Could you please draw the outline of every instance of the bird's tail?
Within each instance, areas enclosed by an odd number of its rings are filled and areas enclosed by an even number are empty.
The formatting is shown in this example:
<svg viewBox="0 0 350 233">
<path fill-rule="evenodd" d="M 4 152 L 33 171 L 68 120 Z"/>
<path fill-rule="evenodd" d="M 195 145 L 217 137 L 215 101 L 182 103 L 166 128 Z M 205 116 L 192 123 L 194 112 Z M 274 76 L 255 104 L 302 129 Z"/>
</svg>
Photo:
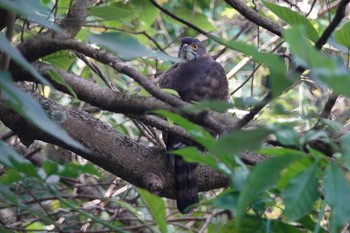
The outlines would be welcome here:
<svg viewBox="0 0 350 233">
<path fill-rule="evenodd" d="M 177 207 L 181 213 L 185 214 L 191 212 L 191 210 L 187 208 L 191 205 L 199 202 L 198 193 L 197 183 L 197 179 L 194 171 L 197 165 L 198 164 L 189 163 L 185 161 L 182 157 L 175 155 L 175 177 L 176 191 Z"/>
</svg>

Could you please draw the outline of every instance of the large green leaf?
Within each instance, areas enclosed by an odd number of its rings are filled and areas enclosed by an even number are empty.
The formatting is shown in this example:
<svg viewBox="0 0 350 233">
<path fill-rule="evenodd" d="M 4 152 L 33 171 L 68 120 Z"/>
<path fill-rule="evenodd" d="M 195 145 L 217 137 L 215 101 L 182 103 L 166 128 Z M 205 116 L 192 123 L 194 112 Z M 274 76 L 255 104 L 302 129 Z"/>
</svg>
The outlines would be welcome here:
<svg viewBox="0 0 350 233">
<path fill-rule="evenodd" d="M 211 134 L 199 126 L 195 124 L 183 117 L 177 114 L 172 113 L 164 110 L 158 110 L 154 111 L 154 112 L 161 115 L 165 117 L 169 120 L 182 127 L 199 143 L 205 147 L 207 148 L 211 146 L 214 142 L 215 141 Z"/>
<path fill-rule="evenodd" d="M 166 212 L 164 200 L 161 198 L 155 195 L 150 193 L 149 191 L 141 189 L 137 189 L 139 193 L 147 205 L 153 217 L 153 218 L 159 227 L 162 233 L 164 233 L 168 232 L 167 227 L 166 216 Z"/>
<path fill-rule="evenodd" d="M 186 147 L 171 152 L 174 154 L 179 155 L 183 157 L 186 161 L 194 163 L 198 163 L 205 164 L 223 173 L 228 175 L 232 173 L 228 166 L 223 163 L 219 161 L 213 156 L 209 153 L 204 154 L 197 149 L 199 148 L 193 147 Z"/>
<path fill-rule="evenodd" d="M 349 182 L 345 179 L 345 175 L 341 168 L 334 162 L 330 162 L 325 172 L 324 187 L 325 199 L 329 204 L 331 208 L 330 217 L 330 233 L 336 233 L 340 232 L 343 227 L 350 221 L 350 187 Z"/>
<path fill-rule="evenodd" d="M 202 28 L 204 30 L 208 31 L 212 31 L 216 29 L 216 28 L 208 19 L 204 14 L 196 12 L 194 12 L 188 9 L 184 8 L 178 8 L 173 11 L 173 13 L 185 20 L 189 22 L 190 22 L 198 27 Z M 178 23 L 177 21 L 173 20 L 174 19 L 169 19 L 169 22 L 174 22 Z"/>
<path fill-rule="evenodd" d="M 280 6 L 271 2 L 263 1 L 263 4 L 270 10 L 279 17 L 288 23 L 289 25 L 294 26 L 304 25 L 306 28 L 307 37 L 311 39 L 312 41 L 316 42 L 319 38 L 317 30 L 314 27 L 306 17 L 286 7 Z"/>
<path fill-rule="evenodd" d="M 47 85 L 51 87 L 52 87 L 50 83 L 37 72 L 28 62 L 18 50 L 12 46 L 10 42 L 6 39 L 2 33 L 0 31 L 0 49 L 13 59 L 14 61 L 24 69 L 31 73 L 35 78 L 43 84 Z"/>
<path fill-rule="evenodd" d="M 335 41 L 339 44 L 348 48 L 349 50 L 350 48 L 350 22 L 348 22 L 339 29 L 335 32 Z"/>
<path fill-rule="evenodd" d="M 95 7 L 90 7 L 88 10 L 88 14 L 94 16 L 107 20 L 120 20 L 124 18 L 130 17 L 130 16 L 135 14 L 135 11 L 130 9 L 125 9 L 113 6 L 93 6 Z"/>
<path fill-rule="evenodd" d="M 238 201 L 237 220 L 240 226 L 242 223 L 242 219 L 245 214 L 246 210 L 254 201 L 258 199 L 261 194 L 269 188 L 276 184 L 281 174 L 282 170 L 288 166 L 292 163 L 304 157 L 299 154 L 288 153 L 290 152 L 288 151 L 283 155 L 279 156 L 268 159 L 259 164 L 253 169 L 248 178 L 246 183 L 242 189 Z"/>
<path fill-rule="evenodd" d="M 294 28 L 285 30 L 284 37 L 288 43 L 293 54 L 295 61 L 299 64 L 307 68 L 311 68 L 311 77 L 320 84 L 325 85 L 333 89 L 335 93 L 350 96 L 350 88 L 348 88 L 350 85 L 350 75 L 348 69 L 344 66 L 344 62 L 341 60 L 333 57 L 327 56 L 329 57 L 324 56 L 318 51 L 303 37 L 302 32 L 303 28 Z"/>
<path fill-rule="evenodd" d="M 0 88 L 2 91 L 2 101 L 5 103 L 23 117 L 31 122 L 40 129 L 56 138 L 58 138 L 63 142 L 69 145 L 82 150 L 87 151 L 81 144 L 77 142 L 67 134 L 68 133 L 51 120 L 48 117 L 42 108 L 32 97 L 15 86 L 8 73 L 4 72 L 0 72 Z M 64 113 L 62 117 L 64 121 Z"/>
<path fill-rule="evenodd" d="M 294 220 L 299 219 L 308 213 L 312 208 L 313 204 L 319 197 L 318 190 L 317 163 L 316 161 L 313 165 L 301 172 L 292 179 L 290 181 L 286 188 L 282 192 L 282 197 L 285 207 L 284 213 L 289 219 Z"/>
<path fill-rule="evenodd" d="M 237 154 L 242 151 L 252 151 L 260 149 L 266 138 L 271 132 L 270 130 L 262 128 L 258 129 L 244 130 L 236 130 L 226 134 L 219 138 L 218 141 L 209 148 L 209 152 L 218 156 L 232 155 Z"/>
<path fill-rule="evenodd" d="M 39 1 L 35 0 L 15 0 L 17 1 L 9 0 L 1 0 L 0 3 L 0 8 L 3 8 L 16 13 L 25 17 L 30 20 L 32 20 L 36 22 L 41 25 L 53 30 L 60 32 L 62 31 L 58 26 L 52 23 L 48 20 L 50 13 L 50 9 L 46 9 L 41 5 Z"/>
<path fill-rule="evenodd" d="M 177 58 L 172 57 L 165 54 L 161 52 L 155 52 L 150 50 L 143 45 L 139 43 L 136 38 L 125 33 L 119 32 L 110 32 L 112 33 L 106 32 L 108 33 L 102 33 L 98 35 L 93 35 L 88 37 L 88 40 L 93 43 L 95 43 L 108 49 L 122 56 L 123 58 L 128 60 L 143 57 L 147 57 L 156 58 L 162 60 L 173 61 L 177 61 Z"/>
<path fill-rule="evenodd" d="M 60 51 L 53 53 L 46 56 L 42 58 L 39 59 L 54 66 L 63 70 L 69 70 L 72 65 L 76 60 L 76 58 L 73 53 L 72 53 L 68 51 Z"/>
</svg>

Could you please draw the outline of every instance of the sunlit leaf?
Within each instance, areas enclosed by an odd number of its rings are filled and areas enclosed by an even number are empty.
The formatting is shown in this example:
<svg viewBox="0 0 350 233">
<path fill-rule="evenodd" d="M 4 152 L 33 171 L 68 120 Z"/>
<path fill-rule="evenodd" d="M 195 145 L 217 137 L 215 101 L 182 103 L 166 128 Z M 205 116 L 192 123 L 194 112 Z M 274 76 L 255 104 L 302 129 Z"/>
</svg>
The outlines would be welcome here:
<svg viewBox="0 0 350 233">
<path fill-rule="evenodd" d="M 350 22 L 345 23 L 340 29 L 336 30 L 335 35 L 335 41 L 339 44 L 348 48 L 349 50 L 350 48 Z"/>
</svg>

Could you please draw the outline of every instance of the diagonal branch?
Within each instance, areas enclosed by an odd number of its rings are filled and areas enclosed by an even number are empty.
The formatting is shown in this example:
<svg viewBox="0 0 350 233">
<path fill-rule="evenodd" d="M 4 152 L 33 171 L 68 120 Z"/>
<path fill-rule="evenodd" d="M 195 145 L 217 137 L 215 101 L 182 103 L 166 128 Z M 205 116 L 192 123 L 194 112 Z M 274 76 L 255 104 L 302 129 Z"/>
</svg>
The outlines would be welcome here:
<svg viewBox="0 0 350 233">
<path fill-rule="evenodd" d="M 257 13 L 257 12 L 250 8 L 240 0 L 225 0 L 225 2 L 235 9 L 246 18 L 257 25 L 262 27 L 271 32 L 281 37 L 283 28 L 274 22 L 270 21 L 269 19 L 265 18 Z"/>
</svg>

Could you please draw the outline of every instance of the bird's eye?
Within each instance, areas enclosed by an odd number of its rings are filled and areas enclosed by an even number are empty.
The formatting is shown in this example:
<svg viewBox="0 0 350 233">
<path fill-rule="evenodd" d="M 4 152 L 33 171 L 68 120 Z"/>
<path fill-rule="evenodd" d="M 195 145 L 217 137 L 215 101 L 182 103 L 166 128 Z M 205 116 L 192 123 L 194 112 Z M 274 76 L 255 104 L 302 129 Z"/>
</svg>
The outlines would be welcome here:
<svg viewBox="0 0 350 233">
<path fill-rule="evenodd" d="M 196 44 L 192 44 L 192 49 L 197 49 L 198 47 L 198 45 Z"/>
</svg>

